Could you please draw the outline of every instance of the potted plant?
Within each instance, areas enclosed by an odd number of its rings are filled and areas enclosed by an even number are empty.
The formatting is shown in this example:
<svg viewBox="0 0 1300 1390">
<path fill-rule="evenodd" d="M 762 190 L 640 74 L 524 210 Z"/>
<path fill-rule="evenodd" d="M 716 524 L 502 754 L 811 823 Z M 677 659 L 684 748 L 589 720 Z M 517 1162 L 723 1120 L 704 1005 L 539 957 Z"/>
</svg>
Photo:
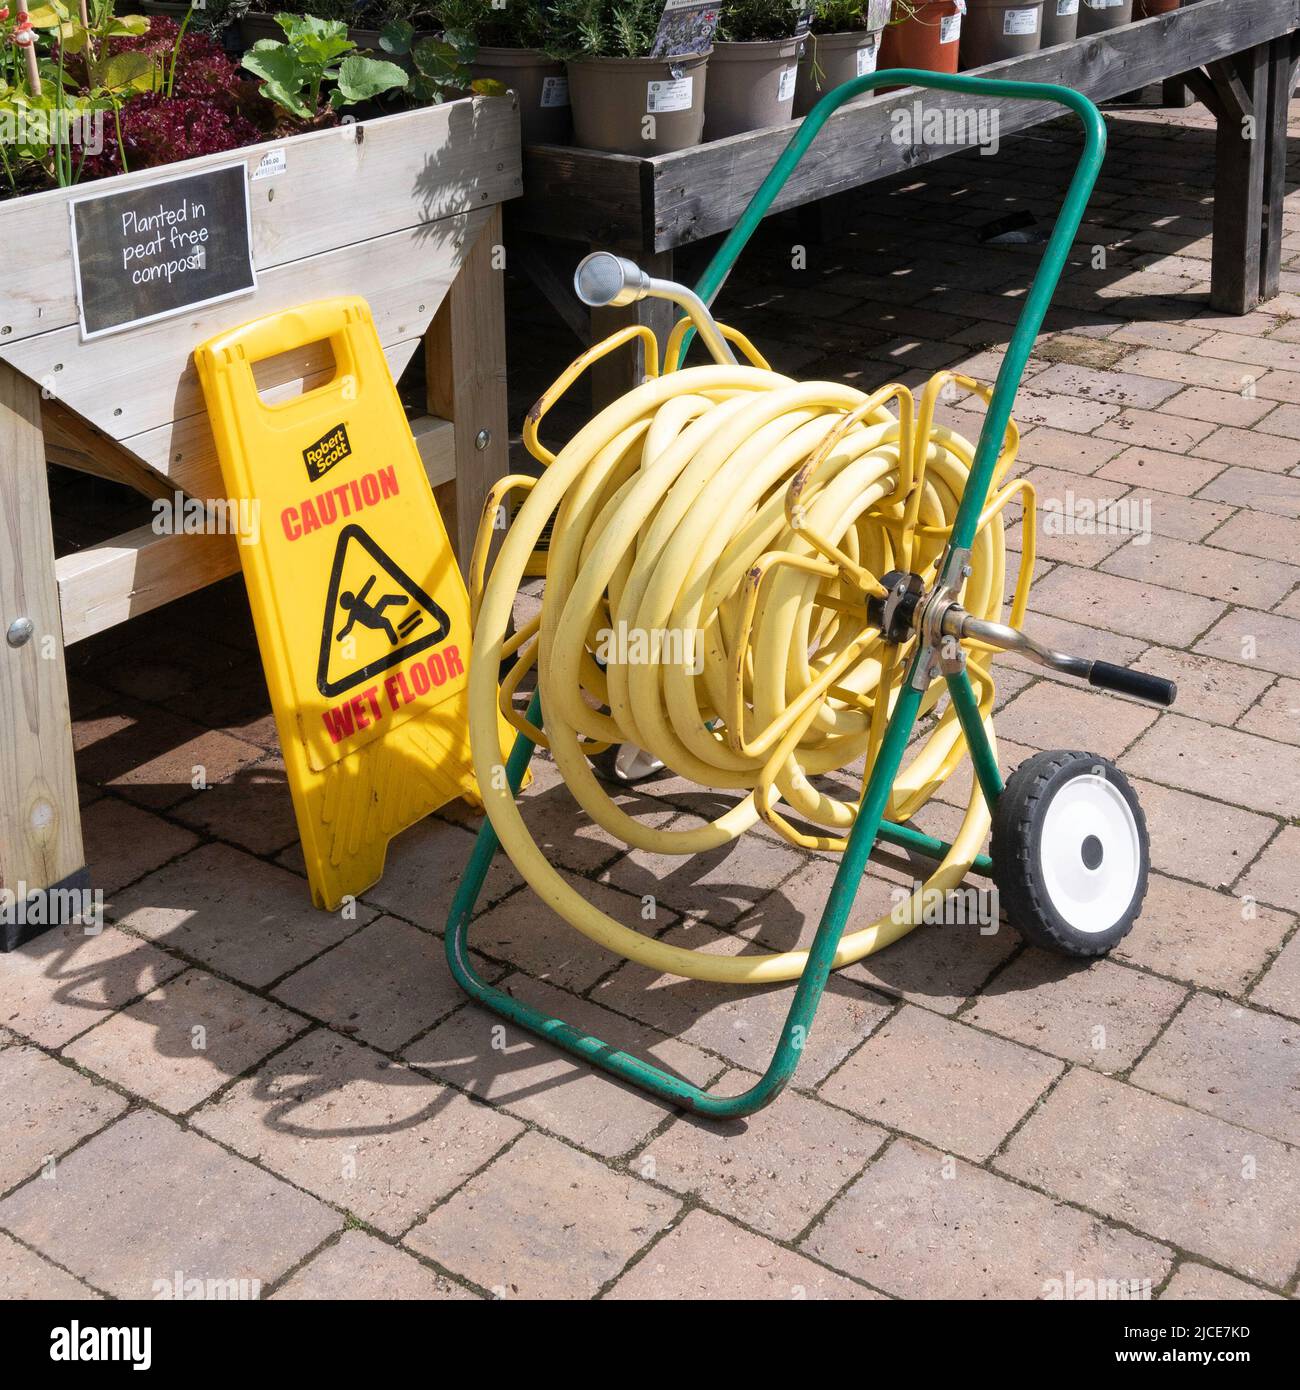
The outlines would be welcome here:
<svg viewBox="0 0 1300 1390">
<path fill-rule="evenodd" d="M 816 0 L 812 15 L 811 30 L 799 68 L 794 103 L 795 114 L 804 115 L 828 92 L 847 81 L 877 70 L 881 36 L 890 19 L 891 0 Z"/>
<path fill-rule="evenodd" d="M 1078 19 L 1081 0 L 1045 0 L 1042 21 L 1041 46 L 1045 48 L 1074 40 L 1078 31 Z"/>
<path fill-rule="evenodd" d="M 1083 37 L 1112 30 L 1128 24 L 1133 20 L 1134 0 L 1082 0 L 1078 25 L 1078 36 Z"/>
<path fill-rule="evenodd" d="M 388 91 L 407 87 L 409 74 L 393 62 L 359 53 L 343 22 L 280 13 L 276 18 L 283 32 L 283 40 L 261 39 L 243 56 L 242 66 L 261 79 L 260 93 L 301 121 L 315 122 L 322 116 L 352 105 L 367 102 Z"/>
<path fill-rule="evenodd" d="M 957 0 L 894 0 L 890 23 L 881 40 L 880 65 L 884 68 L 906 68 L 949 73 L 957 73 L 964 4 Z"/>
<path fill-rule="evenodd" d="M 566 61 L 576 143 L 588 148 L 628 154 L 655 155 L 698 145 L 703 131 L 708 52 L 651 57 L 665 0 L 552 0 L 548 50 L 552 57 Z"/>
<path fill-rule="evenodd" d="M 1007 58 L 1021 56 L 1038 51 L 1042 43 L 1043 19 L 1045 8 L 1043 0 L 967 0 L 967 13 L 963 26 L 960 57 L 963 67 L 975 68 Z"/>
<path fill-rule="evenodd" d="M 722 10 L 718 36 L 710 59 L 704 135 L 707 141 L 750 130 L 771 127 L 791 120 L 801 41 L 796 35 L 805 7 L 804 0 L 728 0 Z"/>
<path fill-rule="evenodd" d="M 409 24 L 414 32 L 429 32 L 431 23 L 427 14 L 428 6 L 420 0 L 300 0 L 291 7 L 293 13 L 319 19 L 341 22 L 346 26 L 349 38 L 360 51 L 385 52 L 381 36 L 394 23 Z M 275 16 L 285 7 L 274 0 L 251 0 L 241 21 L 242 40 L 247 47 L 262 39 L 280 40 L 283 36 Z"/>
<path fill-rule="evenodd" d="M 434 0 L 431 11 L 446 40 L 453 43 L 470 40 L 476 48 L 471 70 L 476 78 L 495 82 L 516 93 L 519 103 L 523 144 L 566 144 L 572 133 L 570 100 L 564 64 L 546 54 L 550 28 L 550 16 L 541 0 Z"/>
</svg>

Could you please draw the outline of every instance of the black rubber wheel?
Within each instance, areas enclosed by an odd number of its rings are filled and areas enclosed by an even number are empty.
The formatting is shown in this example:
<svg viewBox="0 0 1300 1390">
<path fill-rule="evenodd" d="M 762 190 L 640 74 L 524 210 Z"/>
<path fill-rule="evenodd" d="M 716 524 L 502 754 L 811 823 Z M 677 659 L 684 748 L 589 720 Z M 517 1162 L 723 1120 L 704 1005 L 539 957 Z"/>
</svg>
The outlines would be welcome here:
<svg viewBox="0 0 1300 1390">
<path fill-rule="evenodd" d="M 1091 753 L 1059 750 L 1034 754 L 1011 775 L 994 811 L 992 833 L 993 877 L 1009 922 L 1031 944 L 1069 957 L 1088 958 L 1104 955 L 1129 933 L 1138 917 L 1147 890 L 1150 856 L 1145 820 L 1132 785 L 1112 762 Z"/>
</svg>

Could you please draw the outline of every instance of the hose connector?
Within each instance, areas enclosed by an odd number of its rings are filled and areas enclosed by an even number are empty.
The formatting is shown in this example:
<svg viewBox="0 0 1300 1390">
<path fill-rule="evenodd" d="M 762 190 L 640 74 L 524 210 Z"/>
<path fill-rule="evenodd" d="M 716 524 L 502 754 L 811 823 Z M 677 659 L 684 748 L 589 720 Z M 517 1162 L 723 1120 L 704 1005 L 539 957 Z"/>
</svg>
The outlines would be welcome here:
<svg viewBox="0 0 1300 1390">
<path fill-rule="evenodd" d="M 659 298 L 675 304 L 685 312 L 714 360 L 721 365 L 737 366 L 737 359 L 704 301 L 692 290 L 677 282 L 653 278 L 633 261 L 610 252 L 593 252 L 579 263 L 574 276 L 575 293 L 582 303 L 592 308 L 626 307 L 647 298 Z"/>
</svg>

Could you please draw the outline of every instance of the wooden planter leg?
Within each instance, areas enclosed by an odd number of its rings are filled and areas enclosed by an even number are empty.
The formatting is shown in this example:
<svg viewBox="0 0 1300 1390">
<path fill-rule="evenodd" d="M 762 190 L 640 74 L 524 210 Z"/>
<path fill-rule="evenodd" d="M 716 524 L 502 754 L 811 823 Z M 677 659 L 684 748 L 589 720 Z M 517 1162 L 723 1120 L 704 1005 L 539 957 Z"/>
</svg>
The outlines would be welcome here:
<svg viewBox="0 0 1300 1390">
<path fill-rule="evenodd" d="M 0 635 L 0 866 L 4 913 L 0 918 L 0 950 L 9 951 L 49 927 L 83 916 L 89 881 L 83 852 L 48 493 L 38 385 L 0 362 Z"/>
<path fill-rule="evenodd" d="M 1192 103 L 1192 93 L 1180 77 L 1172 77 L 1163 80 L 1162 85 L 1161 104 L 1164 109 L 1181 109 L 1189 107 Z"/>
<path fill-rule="evenodd" d="M 1269 44 L 1262 44 L 1209 67 L 1208 74 L 1216 101 L 1207 103 L 1217 118 L 1216 166 L 1211 297 L 1212 307 L 1226 313 L 1242 315 L 1256 308 L 1261 297 L 1266 150 L 1270 142 L 1269 109 Z"/>
<path fill-rule="evenodd" d="M 658 339 L 661 355 L 677 315 L 674 305 L 659 299 L 646 299 L 627 307 L 595 309 L 591 310 L 591 340 L 594 345 L 622 328 L 634 324 L 643 324 L 651 328 Z M 639 344 L 624 347 L 595 363 L 591 370 L 591 395 L 593 412 L 597 412 L 642 383 L 645 373 L 644 355 Z M 658 253 L 634 253 L 593 243 L 591 251 L 612 250 L 633 260 L 653 278 L 673 279 L 673 255 L 671 251 Z"/>
<path fill-rule="evenodd" d="M 455 427 L 456 482 L 438 487 L 434 493 L 463 572 L 467 571 L 484 502 L 492 484 L 508 472 L 509 449 L 504 311 L 504 264 L 499 255 L 503 243 L 500 206 L 494 208 L 466 257 L 425 338 L 427 407 L 433 414 L 452 421 Z"/>
<path fill-rule="evenodd" d="M 1283 219 L 1287 169 L 1289 105 L 1297 80 L 1296 35 L 1287 35 L 1274 40 L 1268 50 L 1268 105 L 1265 154 L 1263 247 L 1261 269 L 1261 298 L 1266 301 L 1276 296 L 1280 288 L 1283 230 Z"/>
</svg>

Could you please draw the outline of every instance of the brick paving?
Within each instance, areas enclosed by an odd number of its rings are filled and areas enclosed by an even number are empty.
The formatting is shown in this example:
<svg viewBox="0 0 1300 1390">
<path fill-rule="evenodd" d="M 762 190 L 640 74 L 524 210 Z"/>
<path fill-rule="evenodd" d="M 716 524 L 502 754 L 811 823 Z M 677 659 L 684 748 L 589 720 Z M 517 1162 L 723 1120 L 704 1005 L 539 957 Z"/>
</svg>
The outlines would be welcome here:
<svg viewBox="0 0 1300 1390">
<path fill-rule="evenodd" d="M 1033 359 L 1019 407 L 1024 463 L 1044 497 L 1150 504 L 1151 535 L 1044 536 L 1031 610 L 1035 629 L 1054 644 L 1177 678 L 1182 696 L 1170 714 L 1086 690 L 1011 658 L 1001 662 L 1000 757 L 1008 769 L 1037 748 L 1084 746 L 1115 757 L 1138 783 L 1152 832 L 1154 870 L 1144 919 L 1110 959 L 1085 968 L 1040 955 L 1008 930 L 929 926 L 834 978 L 791 1091 L 751 1121 L 720 1124 L 676 1114 L 478 1011 L 448 980 L 438 939 L 477 821 L 452 805 L 393 844 L 385 878 L 344 917 L 312 909 L 242 589 L 236 579 L 72 649 L 71 679 L 88 857 L 108 907 L 101 934 L 65 927 L 0 960 L 0 1297 L 148 1296 L 182 1276 L 280 1298 L 1039 1297 L 1092 1280 L 1169 1299 L 1295 1297 L 1300 1264 L 1300 511 L 1300 194 L 1290 200 L 1282 296 L 1240 321 L 1207 308 L 1212 124 L 1195 109 L 1112 111 L 1112 151 L 1073 267 Z M 770 223 L 719 306 L 787 371 L 874 386 L 894 376 L 914 385 L 940 365 L 992 376 L 1019 307 L 1031 254 L 978 244 L 978 229 L 1014 208 L 1049 217 L 1074 143 L 1051 128 L 1009 142 L 999 161 L 954 157 L 858 198 L 843 238 L 809 247 L 808 270 L 789 269 L 798 219 Z M 472 937 L 485 975 L 611 1041 L 724 1091 L 744 1087 L 764 1063 L 791 990 L 737 991 L 660 976 L 608 956 L 553 918 L 503 859 L 492 869 Z M 807 942 L 835 866 L 759 836 L 690 864 L 630 853 L 576 813 L 545 758 L 526 797 L 528 822 L 556 863 L 605 909 L 638 925 L 642 893 L 654 891 L 663 938 L 721 953 Z M 510 282 L 514 422 L 575 346 L 526 286 Z M 84 543 L 95 511 L 116 531 L 139 522 L 139 505 L 108 485 L 55 475 L 60 544 Z M 700 806 L 700 795 L 674 779 L 627 800 L 664 825 Z M 879 912 L 904 874 L 896 863 L 872 865 L 859 902 Z M 926 813 L 949 829 L 971 781 L 963 770 Z"/>
</svg>

